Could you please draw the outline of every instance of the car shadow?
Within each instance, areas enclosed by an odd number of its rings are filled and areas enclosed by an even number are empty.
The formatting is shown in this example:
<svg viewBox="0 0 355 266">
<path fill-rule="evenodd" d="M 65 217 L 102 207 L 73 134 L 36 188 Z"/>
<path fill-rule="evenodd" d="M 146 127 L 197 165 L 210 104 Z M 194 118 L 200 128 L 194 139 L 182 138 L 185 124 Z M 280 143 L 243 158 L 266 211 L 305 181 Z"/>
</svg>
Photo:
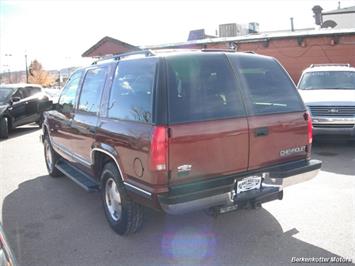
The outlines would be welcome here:
<svg viewBox="0 0 355 266">
<path fill-rule="evenodd" d="M 8 139 L 1 139 L 0 137 L 0 142 L 2 141 L 6 141 L 15 138 L 31 133 L 40 129 L 38 125 L 36 124 L 29 124 L 29 125 L 18 127 L 14 129 L 12 129 L 9 133 Z"/>
<path fill-rule="evenodd" d="M 339 174 L 348 175 L 355 177 L 355 140 L 352 141 L 348 139 L 339 137 L 319 137 L 314 140 L 312 150 L 312 158 L 318 159 L 323 162 L 322 166 L 322 170 L 325 171 Z"/>
<path fill-rule="evenodd" d="M 146 210 L 144 227 L 138 233 L 123 237 L 116 235 L 109 227 L 104 217 L 99 193 L 87 193 L 66 178 L 52 178 L 48 176 L 41 176 L 34 179 L 21 183 L 18 188 L 4 198 L 2 209 L 3 226 L 20 265 L 179 265 L 292 265 L 292 257 L 321 257 L 330 258 L 339 256 L 321 248 L 297 239 L 297 228 L 284 232 L 275 217 L 265 209 L 247 210 L 231 213 L 215 218 L 210 217 L 200 212 L 178 216 L 170 216 L 151 210 Z"/>
</svg>

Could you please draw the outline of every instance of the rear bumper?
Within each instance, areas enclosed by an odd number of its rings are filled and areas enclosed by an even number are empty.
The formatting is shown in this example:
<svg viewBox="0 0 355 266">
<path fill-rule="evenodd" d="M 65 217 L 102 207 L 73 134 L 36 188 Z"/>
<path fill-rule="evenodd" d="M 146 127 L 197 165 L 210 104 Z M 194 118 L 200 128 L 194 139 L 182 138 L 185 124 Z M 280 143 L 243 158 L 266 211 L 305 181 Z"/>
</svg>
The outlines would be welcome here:
<svg viewBox="0 0 355 266">
<path fill-rule="evenodd" d="M 262 203 L 277 199 L 282 199 L 283 193 L 283 188 L 292 185 L 308 181 L 316 176 L 321 167 L 321 162 L 317 160 L 313 160 L 307 161 L 303 160 L 294 162 L 281 164 L 266 168 L 242 173 L 237 175 L 214 178 L 193 183 L 175 186 L 170 188 L 170 192 L 158 195 L 158 199 L 161 207 L 166 213 L 173 214 L 177 214 L 217 207 L 221 210 L 233 210 L 247 205 L 256 206 Z M 235 193 L 235 183 L 247 176 L 255 175 L 257 174 L 263 175 L 261 188 L 257 190 L 252 190 L 238 194 Z"/>
</svg>

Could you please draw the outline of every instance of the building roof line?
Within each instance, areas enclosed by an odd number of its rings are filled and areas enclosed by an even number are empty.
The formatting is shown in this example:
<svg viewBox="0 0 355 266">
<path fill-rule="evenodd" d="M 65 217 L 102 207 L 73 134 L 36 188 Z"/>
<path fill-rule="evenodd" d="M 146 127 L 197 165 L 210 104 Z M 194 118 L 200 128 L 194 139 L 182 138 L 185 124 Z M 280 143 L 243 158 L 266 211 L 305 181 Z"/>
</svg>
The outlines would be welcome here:
<svg viewBox="0 0 355 266">
<path fill-rule="evenodd" d="M 230 37 L 210 38 L 198 40 L 188 41 L 182 42 L 153 45 L 140 46 L 141 49 L 154 49 L 179 46 L 184 46 L 200 44 L 216 43 L 225 42 L 251 42 L 268 40 L 272 39 L 276 39 L 294 37 L 309 37 L 327 35 L 336 35 L 351 34 L 355 34 L 355 28 L 351 28 L 349 29 L 320 29 L 300 31 L 290 32 L 277 32 L 269 33 L 251 34 L 247 35 Z"/>
<path fill-rule="evenodd" d="M 330 11 L 322 12 L 322 15 L 327 15 L 338 14 L 355 13 L 355 6 L 351 6 L 349 7 L 338 9 L 332 10 Z"/>
<path fill-rule="evenodd" d="M 95 44 L 82 54 L 82 57 L 89 57 L 92 55 L 89 55 L 104 43 L 107 41 L 109 41 L 125 46 L 129 48 L 134 48 L 138 50 L 140 48 L 136 46 L 130 44 L 116 39 L 108 36 L 105 36 Z"/>
</svg>

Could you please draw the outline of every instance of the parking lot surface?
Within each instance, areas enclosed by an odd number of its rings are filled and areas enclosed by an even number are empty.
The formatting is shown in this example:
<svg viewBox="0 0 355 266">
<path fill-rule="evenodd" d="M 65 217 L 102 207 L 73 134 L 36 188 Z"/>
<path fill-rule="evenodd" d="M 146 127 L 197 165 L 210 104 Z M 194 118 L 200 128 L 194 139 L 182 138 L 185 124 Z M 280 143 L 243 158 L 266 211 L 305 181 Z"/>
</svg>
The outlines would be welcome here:
<svg viewBox="0 0 355 266">
<path fill-rule="evenodd" d="M 291 265 L 294 260 L 301 258 L 343 258 L 355 260 L 355 143 L 334 139 L 315 143 L 313 147 L 313 157 L 323 161 L 322 171 L 316 178 L 306 183 L 285 189 L 284 200 L 264 204 L 261 209 L 237 211 L 213 218 L 201 212 L 172 217 L 146 209 L 144 227 L 136 234 L 124 237 L 114 234 L 105 220 L 99 193 L 88 193 L 67 178 L 51 178 L 47 174 L 43 156 L 43 148 L 39 140 L 40 129 L 34 126 L 17 128 L 8 140 L 0 141 L 0 218 L 16 256 L 21 265 L 215 265 Z"/>
</svg>

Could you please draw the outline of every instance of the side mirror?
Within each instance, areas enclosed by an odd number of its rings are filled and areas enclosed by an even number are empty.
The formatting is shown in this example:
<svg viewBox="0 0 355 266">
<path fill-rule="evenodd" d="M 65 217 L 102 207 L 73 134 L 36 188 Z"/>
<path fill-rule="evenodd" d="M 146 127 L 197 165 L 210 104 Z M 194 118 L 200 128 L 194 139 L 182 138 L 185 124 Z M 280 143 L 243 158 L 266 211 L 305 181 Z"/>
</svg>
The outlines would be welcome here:
<svg viewBox="0 0 355 266">
<path fill-rule="evenodd" d="M 58 110 L 56 111 L 60 110 L 60 107 L 58 103 L 52 103 L 52 110 Z"/>
<path fill-rule="evenodd" d="M 18 102 L 22 99 L 19 97 L 12 97 L 11 99 L 12 103 L 17 102 Z"/>
</svg>

